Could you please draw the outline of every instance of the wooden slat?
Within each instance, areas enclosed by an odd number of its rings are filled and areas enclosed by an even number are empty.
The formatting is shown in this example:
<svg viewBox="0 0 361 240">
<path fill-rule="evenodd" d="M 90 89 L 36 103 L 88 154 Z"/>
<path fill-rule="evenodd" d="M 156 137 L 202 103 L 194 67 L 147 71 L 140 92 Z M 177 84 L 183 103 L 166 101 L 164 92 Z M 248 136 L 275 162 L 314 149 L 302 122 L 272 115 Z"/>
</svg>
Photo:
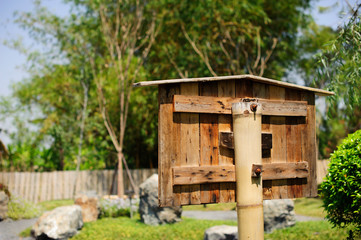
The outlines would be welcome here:
<svg viewBox="0 0 361 240">
<path fill-rule="evenodd" d="M 41 175 L 41 187 L 40 202 L 44 201 L 46 200 L 47 190 L 47 185 L 46 187 L 47 180 L 45 174 L 46 176 L 46 172 L 42 172 Z"/>
<path fill-rule="evenodd" d="M 232 182 L 235 182 L 235 166 L 203 166 L 199 167 L 173 167 L 173 184 L 176 185 L 205 184 L 206 183 Z"/>
<path fill-rule="evenodd" d="M 235 166 L 202 166 L 198 167 L 173 167 L 173 185 L 183 185 L 200 184 L 211 183 L 232 182 L 236 182 L 235 175 Z M 272 163 L 262 164 L 262 180 L 266 181 L 271 180 L 292 179 L 303 178 L 307 178 L 309 174 L 308 162 L 295 162 L 293 163 Z"/>
<path fill-rule="evenodd" d="M 253 86 L 253 98 L 269 99 L 269 85 L 262 83 L 254 83 Z M 272 181 L 270 180 L 266 181 L 266 180 L 262 182 L 263 188 L 263 198 L 266 199 L 271 199 L 272 197 Z M 262 118 L 262 132 L 266 133 L 270 133 L 270 116 L 267 116 L 263 115 Z M 262 149 L 262 162 L 263 164 L 270 163 L 271 161 L 271 149 Z"/>
<path fill-rule="evenodd" d="M 173 114 L 173 108 L 172 99 L 174 94 L 179 94 L 179 86 L 175 85 L 171 86 L 163 86 L 163 85 L 159 87 L 159 107 L 158 142 L 159 159 L 158 163 L 159 171 L 159 182 L 158 186 L 159 204 L 161 207 L 177 205 L 180 205 L 180 198 L 173 198 L 173 187 L 171 173 L 172 175 L 171 168 L 178 159 L 179 157 L 179 142 L 177 142 L 180 135 L 179 121 L 180 121 L 178 114 Z"/>
<path fill-rule="evenodd" d="M 35 203 L 38 203 L 40 200 L 41 188 L 40 190 L 41 182 L 41 173 L 37 172 L 36 175 L 36 188 L 35 192 L 36 194 Z"/>
<path fill-rule="evenodd" d="M 231 114 L 231 109 L 232 103 L 242 101 L 242 98 L 222 97 L 191 96 L 175 95 L 173 100 L 175 112 L 200 113 L 219 114 Z M 258 100 L 262 105 L 262 115 L 279 116 L 307 116 L 307 101 L 294 101 L 274 100 L 260 99 Z"/>
<path fill-rule="evenodd" d="M 262 167 L 263 172 L 262 173 L 262 179 L 265 180 L 270 180 L 289 179 L 306 178 L 309 176 L 309 172 L 308 163 L 306 162 L 293 162 L 291 163 L 273 163 L 263 164 Z"/>
<path fill-rule="evenodd" d="M 310 174 L 307 180 L 307 185 L 303 189 L 303 195 L 309 197 L 313 197 L 317 196 L 317 187 L 316 156 L 316 130 L 315 107 L 315 97 L 313 93 L 305 92 L 301 92 L 301 99 L 308 101 L 307 110 L 307 114 L 306 121 L 301 130 L 302 142 L 302 161 L 308 161 L 310 168 Z"/>
<path fill-rule="evenodd" d="M 302 123 L 301 125 L 302 118 L 294 117 L 287 117 L 286 120 L 286 130 L 287 158 L 287 162 L 298 162 L 302 161 L 302 152 L 301 133 Z M 299 179 L 290 179 L 287 181 L 288 189 L 288 198 L 297 198 L 302 197 L 303 180 Z M 301 96 L 300 91 L 291 89 L 287 89 L 286 92 L 286 97 L 285 95 L 286 100 L 301 100 Z"/>
<path fill-rule="evenodd" d="M 286 118 L 278 116 L 270 116 L 270 129 L 272 134 L 273 140 L 273 147 L 271 150 L 271 158 L 272 163 L 283 163 L 287 162 L 287 156 L 286 133 Z M 272 182 L 272 199 L 283 199 L 287 198 L 287 180 L 277 180 Z M 285 101 L 285 88 L 270 86 L 269 91 L 270 99 L 274 100 L 278 100 Z"/>
<path fill-rule="evenodd" d="M 233 132 L 220 132 L 219 138 L 220 144 L 220 146 L 230 149 L 234 149 L 234 136 Z M 272 134 L 270 133 L 262 133 L 262 149 L 271 149 L 272 147 Z"/>
<path fill-rule="evenodd" d="M 180 166 L 199 166 L 200 162 L 199 131 L 199 114 L 191 113 L 182 113 L 180 116 L 181 120 L 180 133 L 181 131 L 180 140 Z M 181 186 L 181 205 L 196 204 L 201 204 L 200 195 L 200 185 L 194 185 L 190 186 Z M 199 91 L 198 87 L 198 83 L 183 83 L 180 87 L 180 93 L 183 95 L 191 95 L 198 96 Z"/>
<path fill-rule="evenodd" d="M 235 202 L 235 183 L 231 182 L 227 182 L 225 183 L 220 183 L 220 203 L 231 202 Z M 224 81 L 218 82 L 218 97 L 235 97 L 235 83 L 234 79 L 229 81 Z M 219 147 L 219 166 L 234 166 L 234 151 L 224 147 Z M 232 115 L 218 115 L 218 121 L 219 133 L 224 132 L 232 132 Z"/>
<path fill-rule="evenodd" d="M 218 157 L 218 151 L 219 147 L 218 138 L 218 116 L 213 114 L 200 114 L 200 166 L 211 165 L 218 165 L 219 162 Z M 219 184 L 202 184 L 201 187 L 201 203 L 215 203 L 219 201 Z M 202 82 L 199 86 L 200 90 L 200 95 L 205 96 L 213 96 L 213 97 L 218 95 L 218 86 L 216 82 L 204 84 Z"/>
</svg>

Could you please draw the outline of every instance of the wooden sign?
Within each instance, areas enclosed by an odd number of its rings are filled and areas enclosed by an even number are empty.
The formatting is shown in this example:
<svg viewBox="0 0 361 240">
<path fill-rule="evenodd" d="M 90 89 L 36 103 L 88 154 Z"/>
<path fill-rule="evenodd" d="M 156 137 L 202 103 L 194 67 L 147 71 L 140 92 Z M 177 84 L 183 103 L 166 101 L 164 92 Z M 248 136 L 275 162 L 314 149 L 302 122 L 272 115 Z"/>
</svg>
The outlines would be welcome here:
<svg viewBox="0 0 361 240">
<path fill-rule="evenodd" d="M 235 202 L 235 174 L 233 132 L 231 109 L 233 103 L 250 99 L 258 101 L 262 106 L 262 164 L 253 166 L 249 171 L 260 171 L 262 176 L 263 194 L 263 199 L 276 199 L 306 197 L 317 196 L 316 169 L 316 136 L 315 113 L 315 94 L 325 96 L 334 94 L 324 90 L 316 89 L 249 75 L 169 80 L 137 83 L 136 86 L 147 86 L 158 85 L 159 93 L 159 160 L 158 164 L 159 174 L 159 206 L 173 206 L 227 202 Z"/>
</svg>

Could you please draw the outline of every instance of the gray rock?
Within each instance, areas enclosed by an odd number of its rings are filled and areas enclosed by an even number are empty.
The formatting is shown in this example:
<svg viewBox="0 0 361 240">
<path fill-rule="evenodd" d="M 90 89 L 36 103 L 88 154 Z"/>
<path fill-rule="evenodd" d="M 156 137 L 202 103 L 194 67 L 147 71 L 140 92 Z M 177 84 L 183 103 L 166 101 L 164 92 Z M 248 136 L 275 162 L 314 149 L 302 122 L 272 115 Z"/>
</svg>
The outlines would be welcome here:
<svg viewBox="0 0 361 240">
<path fill-rule="evenodd" d="M 75 235 L 79 229 L 81 229 L 83 225 L 82 215 L 81 211 L 81 207 L 77 205 L 71 206 L 66 206 L 55 208 L 54 210 L 46 212 L 41 216 L 35 224 L 32 229 L 32 235 L 39 239 L 49 238 L 56 239 L 67 239 Z"/>
<path fill-rule="evenodd" d="M 215 226 L 207 229 L 204 234 L 204 240 L 234 240 L 238 239 L 238 231 L 237 226 L 219 225 L 221 226 Z"/>
<path fill-rule="evenodd" d="M 182 211 L 181 207 L 158 207 L 158 175 L 154 174 L 140 185 L 139 189 L 140 193 L 139 212 L 141 217 L 141 221 L 149 225 L 156 225 L 169 223 L 173 223 L 181 221 L 181 217 Z"/>
<path fill-rule="evenodd" d="M 0 221 L 1 221 L 7 218 L 8 206 L 9 198 L 7 194 L 3 191 L 0 191 Z"/>
<path fill-rule="evenodd" d="M 293 226 L 295 225 L 296 221 L 294 209 L 294 203 L 292 200 L 288 199 L 282 199 L 278 200 L 264 200 L 263 206 L 264 208 L 264 229 L 266 233 L 269 233 L 276 229 L 280 229 Z"/>
</svg>

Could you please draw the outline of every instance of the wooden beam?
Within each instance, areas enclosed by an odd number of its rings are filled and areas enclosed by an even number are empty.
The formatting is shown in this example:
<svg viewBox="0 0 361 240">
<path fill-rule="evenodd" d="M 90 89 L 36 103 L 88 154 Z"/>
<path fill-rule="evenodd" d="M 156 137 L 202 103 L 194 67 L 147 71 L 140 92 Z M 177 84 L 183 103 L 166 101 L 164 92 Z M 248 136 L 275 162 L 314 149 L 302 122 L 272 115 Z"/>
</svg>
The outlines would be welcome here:
<svg viewBox="0 0 361 240">
<path fill-rule="evenodd" d="M 230 149 L 234 149 L 234 140 L 233 132 L 220 132 L 219 139 L 220 145 L 223 147 Z M 270 133 L 262 133 L 262 149 L 271 149 L 272 147 L 272 134 Z"/>
<path fill-rule="evenodd" d="M 203 166 L 199 167 L 173 167 L 173 185 L 184 185 L 209 183 L 230 182 L 235 182 L 235 166 Z"/>
<path fill-rule="evenodd" d="M 198 167 L 173 167 L 173 185 L 184 185 L 201 184 L 210 183 L 231 182 L 235 182 L 235 166 L 204 166 Z M 309 174 L 308 162 L 293 162 L 291 163 L 272 163 L 262 164 L 262 180 L 269 180 L 292 179 L 307 178 Z M 259 167 L 257 164 L 253 168 Z M 250 169 L 250 171 L 254 172 L 254 169 Z"/>
<path fill-rule="evenodd" d="M 307 178 L 309 174 L 308 163 L 309 162 L 290 162 L 288 163 L 275 163 L 263 164 L 262 167 L 262 173 L 261 175 L 263 180 L 271 180 L 288 179 Z M 258 165 L 254 165 L 252 171 L 253 174 L 256 171 L 253 171 L 259 167 Z M 256 173 L 251 177 L 257 177 Z"/>
<path fill-rule="evenodd" d="M 221 114 L 231 114 L 231 107 L 232 103 L 239 102 L 243 100 L 242 98 L 221 97 L 203 96 L 192 96 L 174 95 L 173 101 L 174 107 L 174 112 L 200 113 Z M 262 111 L 263 115 L 278 116 L 307 116 L 307 101 L 288 101 L 278 100 L 258 99 L 258 102 L 262 104 Z"/>
</svg>

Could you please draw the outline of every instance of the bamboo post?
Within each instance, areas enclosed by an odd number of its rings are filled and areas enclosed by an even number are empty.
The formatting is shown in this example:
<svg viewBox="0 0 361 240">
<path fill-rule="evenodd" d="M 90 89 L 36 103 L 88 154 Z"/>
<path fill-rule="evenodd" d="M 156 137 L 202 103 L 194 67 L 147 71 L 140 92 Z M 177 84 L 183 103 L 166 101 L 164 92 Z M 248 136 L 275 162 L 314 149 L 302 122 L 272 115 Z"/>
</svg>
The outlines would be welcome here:
<svg viewBox="0 0 361 240">
<path fill-rule="evenodd" d="M 238 239 L 241 240 L 249 239 L 256 240 L 264 239 L 263 201 L 262 181 L 261 177 L 256 178 L 252 178 L 252 164 L 262 164 L 261 141 L 261 128 L 262 108 L 260 104 L 255 102 L 239 102 L 232 105 L 233 124 L 234 134 L 235 165 L 236 167 L 236 191 L 237 207 L 238 229 Z"/>
</svg>

